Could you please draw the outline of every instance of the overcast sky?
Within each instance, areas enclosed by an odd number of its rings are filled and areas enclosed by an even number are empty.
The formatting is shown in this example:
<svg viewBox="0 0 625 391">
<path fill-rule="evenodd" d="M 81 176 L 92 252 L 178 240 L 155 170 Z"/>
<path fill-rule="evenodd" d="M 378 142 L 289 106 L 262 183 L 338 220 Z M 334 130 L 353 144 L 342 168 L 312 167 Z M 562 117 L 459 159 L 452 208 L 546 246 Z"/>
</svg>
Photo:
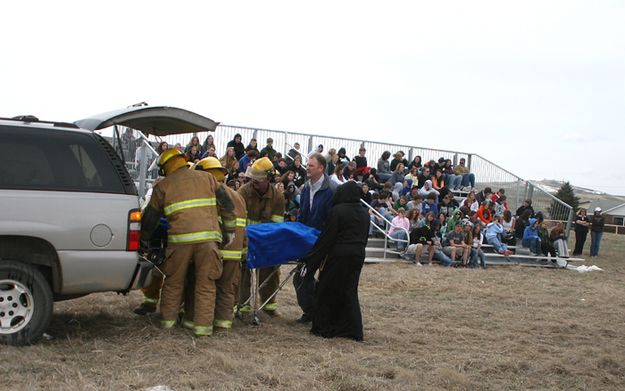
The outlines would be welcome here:
<svg viewBox="0 0 625 391">
<path fill-rule="evenodd" d="M 625 194 L 625 1 L 453 1 L 336 1 L 295 2 L 291 1 L 210 2 L 112 1 L 25 1 L 1 3 L 0 117 L 34 113 L 38 118 L 70 121 L 140 102 L 184 107 L 226 124 L 368 139 L 477 153 L 526 179 L 557 179 L 615 194 Z"/>
</svg>

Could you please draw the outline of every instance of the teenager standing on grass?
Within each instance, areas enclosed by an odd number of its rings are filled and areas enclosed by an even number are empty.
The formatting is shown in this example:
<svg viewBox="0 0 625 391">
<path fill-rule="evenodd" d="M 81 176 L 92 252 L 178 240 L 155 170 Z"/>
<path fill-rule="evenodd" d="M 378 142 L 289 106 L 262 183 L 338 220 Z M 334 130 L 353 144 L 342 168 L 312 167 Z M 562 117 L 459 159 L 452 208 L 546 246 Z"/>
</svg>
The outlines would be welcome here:
<svg viewBox="0 0 625 391">
<path fill-rule="evenodd" d="M 587 238 L 589 227 L 588 217 L 585 209 L 581 208 L 577 214 L 575 224 L 575 246 L 574 250 L 573 255 L 582 255 L 584 245 Z"/>
<path fill-rule="evenodd" d="M 605 223 L 605 219 L 601 214 L 602 210 L 600 207 L 596 207 L 593 216 L 590 216 L 589 220 L 590 226 L 591 240 L 590 257 L 598 257 L 599 253 L 600 242 L 602 237 Z"/>
</svg>

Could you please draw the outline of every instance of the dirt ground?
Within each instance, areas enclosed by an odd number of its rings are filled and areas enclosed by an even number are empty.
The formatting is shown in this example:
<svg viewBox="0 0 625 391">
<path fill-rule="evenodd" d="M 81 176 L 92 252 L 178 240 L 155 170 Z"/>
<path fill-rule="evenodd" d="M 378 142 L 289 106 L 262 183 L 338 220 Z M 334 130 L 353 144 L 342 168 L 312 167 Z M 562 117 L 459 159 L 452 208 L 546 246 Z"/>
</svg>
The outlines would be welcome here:
<svg viewBox="0 0 625 391">
<path fill-rule="evenodd" d="M 158 329 L 156 317 L 138 317 L 131 311 L 142 299 L 137 291 L 125 297 L 112 293 L 96 294 L 72 301 L 57 303 L 49 332 L 56 339 L 25 348 L 0 346 L 0 389 L 23 390 L 142 390 L 158 385 L 166 385 L 175 390 L 312 389 L 345 390 L 387 390 L 444 389 L 469 390 L 574 389 L 625 390 L 625 236 L 604 235 L 601 257 L 586 261 L 606 270 L 592 273 L 514 266 L 476 270 L 394 264 L 366 265 L 362 274 L 360 295 L 365 327 L 365 342 L 359 343 L 346 340 L 327 340 L 310 335 L 307 327 L 294 322 L 299 315 L 291 283 L 279 296 L 282 316 L 274 319 L 263 317 L 259 327 L 238 322 L 232 331 L 199 340 L 180 328 L 166 333 Z"/>
</svg>

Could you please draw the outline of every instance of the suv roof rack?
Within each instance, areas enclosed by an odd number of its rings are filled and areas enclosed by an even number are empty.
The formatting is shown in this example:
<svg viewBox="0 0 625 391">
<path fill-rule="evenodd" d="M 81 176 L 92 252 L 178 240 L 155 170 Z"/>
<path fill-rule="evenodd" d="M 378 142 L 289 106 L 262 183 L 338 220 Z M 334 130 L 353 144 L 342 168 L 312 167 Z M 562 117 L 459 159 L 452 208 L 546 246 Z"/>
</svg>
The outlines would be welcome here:
<svg viewBox="0 0 625 391">
<path fill-rule="evenodd" d="M 10 118 L 0 117 L 0 120 L 17 121 L 28 123 L 35 122 L 39 123 L 50 124 L 56 127 L 62 127 L 79 129 L 79 126 L 73 123 L 53 121 L 45 121 L 39 120 L 36 116 L 30 115 L 21 115 Z"/>
</svg>

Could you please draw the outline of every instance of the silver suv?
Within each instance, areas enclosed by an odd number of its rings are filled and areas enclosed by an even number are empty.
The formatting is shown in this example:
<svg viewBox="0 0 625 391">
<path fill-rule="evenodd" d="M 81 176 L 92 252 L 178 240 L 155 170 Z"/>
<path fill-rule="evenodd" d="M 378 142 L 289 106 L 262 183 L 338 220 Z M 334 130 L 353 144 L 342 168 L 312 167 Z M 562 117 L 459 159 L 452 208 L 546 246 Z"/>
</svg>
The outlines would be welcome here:
<svg viewBox="0 0 625 391">
<path fill-rule="evenodd" d="M 143 107 L 127 109 L 94 117 L 71 124 L 40 121 L 32 116 L 0 119 L 0 343 L 21 345 L 33 343 L 43 335 L 51 319 L 54 301 L 79 297 L 93 292 L 112 291 L 124 292 L 141 287 L 148 281 L 152 265 L 138 257 L 140 221 L 139 199 L 135 185 L 122 160 L 110 144 L 93 130 L 117 124 L 134 123 L 134 128 L 153 133 L 164 127 L 196 130 L 212 130 L 203 125 L 217 125 L 210 120 L 197 126 L 189 126 L 189 118 L 197 119 L 197 115 L 179 109 Z"/>
</svg>

